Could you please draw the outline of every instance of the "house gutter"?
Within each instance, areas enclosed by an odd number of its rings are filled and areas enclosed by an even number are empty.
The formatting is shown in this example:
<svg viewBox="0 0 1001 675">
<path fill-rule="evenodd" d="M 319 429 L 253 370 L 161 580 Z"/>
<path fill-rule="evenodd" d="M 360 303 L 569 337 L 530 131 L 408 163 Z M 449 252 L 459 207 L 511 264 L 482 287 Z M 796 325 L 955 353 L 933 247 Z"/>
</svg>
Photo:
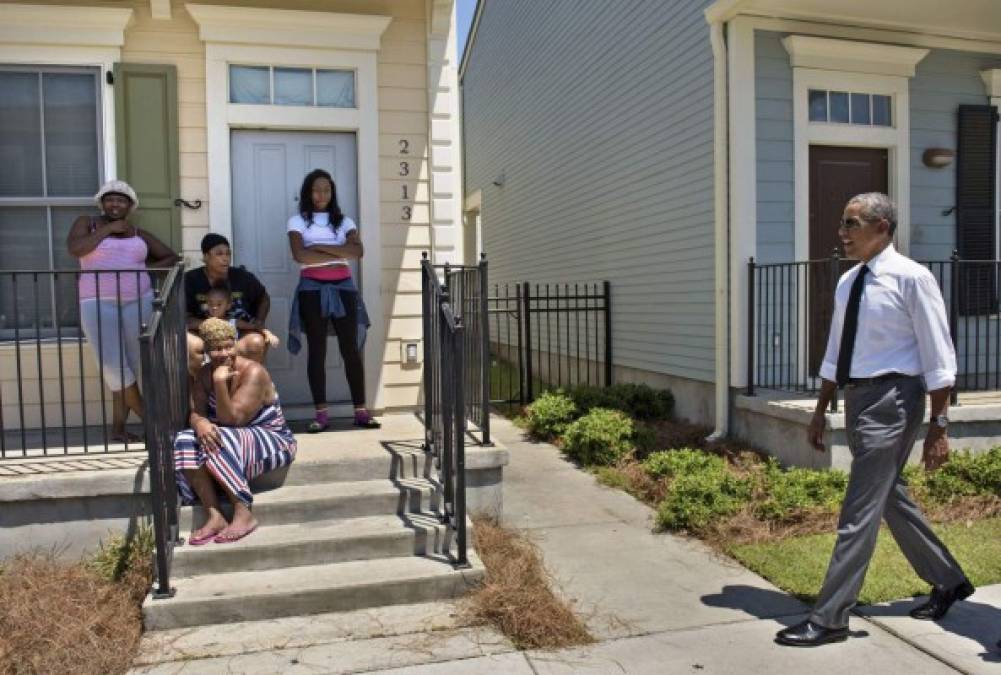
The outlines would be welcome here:
<svg viewBox="0 0 1001 675">
<path fill-rule="evenodd" d="M 714 217 L 715 263 L 714 267 L 715 333 L 715 428 L 707 440 L 714 441 L 724 438 L 728 434 L 730 409 L 729 390 L 730 375 L 729 371 L 730 357 L 728 346 L 730 337 L 729 312 L 729 214 L 728 107 L 728 83 L 727 50 L 724 32 L 724 20 L 721 14 L 712 15 L 707 9 L 706 16 L 710 26 L 710 36 L 714 60 Z"/>
</svg>

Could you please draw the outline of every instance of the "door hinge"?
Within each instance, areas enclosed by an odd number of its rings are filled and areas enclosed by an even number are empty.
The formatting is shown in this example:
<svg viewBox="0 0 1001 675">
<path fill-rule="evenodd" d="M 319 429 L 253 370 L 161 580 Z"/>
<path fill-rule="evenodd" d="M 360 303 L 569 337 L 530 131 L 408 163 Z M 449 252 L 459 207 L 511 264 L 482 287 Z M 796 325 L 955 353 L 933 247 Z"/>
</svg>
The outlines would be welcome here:
<svg viewBox="0 0 1001 675">
<path fill-rule="evenodd" d="M 106 77 L 105 77 L 107 85 L 114 85 L 114 76 L 113 72 L 109 70 L 110 71 L 106 71 Z"/>
</svg>

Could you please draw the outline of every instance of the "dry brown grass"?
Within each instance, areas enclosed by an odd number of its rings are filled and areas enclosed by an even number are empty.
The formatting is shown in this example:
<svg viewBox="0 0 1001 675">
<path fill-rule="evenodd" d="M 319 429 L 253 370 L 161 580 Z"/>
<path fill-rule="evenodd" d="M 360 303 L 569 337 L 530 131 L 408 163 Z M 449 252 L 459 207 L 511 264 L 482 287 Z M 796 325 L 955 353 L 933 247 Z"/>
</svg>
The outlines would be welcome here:
<svg viewBox="0 0 1001 675">
<path fill-rule="evenodd" d="M 725 520 L 711 526 L 699 534 L 699 538 L 722 552 L 735 545 L 760 543 L 813 534 L 827 533 L 836 530 L 838 514 L 819 510 L 802 514 L 798 517 L 779 522 L 763 520 L 754 515 L 750 505 Z"/>
<path fill-rule="evenodd" d="M 553 581 L 543 564 L 537 547 L 524 535 L 488 519 L 476 519 L 474 528 L 476 549 L 486 568 L 486 577 L 483 586 L 465 601 L 463 609 L 468 620 L 489 622 L 509 638 L 518 649 L 565 647 L 590 643 L 594 641 L 584 624 L 567 603 L 553 591 Z"/>
<path fill-rule="evenodd" d="M 108 675 L 126 672 L 130 667 L 137 648 L 142 627 L 141 603 L 149 584 L 150 566 L 129 568 L 120 581 L 107 581 L 84 563 L 69 563 L 58 560 L 53 554 L 34 553 L 16 556 L 5 561 L 0 569 L 0 673 L 7 675 L 62 673 Z"/>
<path fill-rule="evenodd" d="M 927 499 L 918 499 L 920 506 L 930 521 L 937 522 L 959 522 L 977 520 L 1001 516 L 1001 497 L 989 496 L 967 496 L 945 503 L 936 503 Z"/>
</svg>

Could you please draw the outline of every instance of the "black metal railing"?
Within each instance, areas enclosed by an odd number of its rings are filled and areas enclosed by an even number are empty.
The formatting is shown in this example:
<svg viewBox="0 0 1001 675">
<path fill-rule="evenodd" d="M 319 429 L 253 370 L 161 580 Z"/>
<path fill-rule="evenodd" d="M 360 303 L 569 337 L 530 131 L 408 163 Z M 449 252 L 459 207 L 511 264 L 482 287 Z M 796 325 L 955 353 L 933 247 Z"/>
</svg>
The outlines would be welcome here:
<svg viewBox="0 0 1001 675">
<path fill-rule="evenodd" d="M 834 290 L 840 276 L 858 262 L 841 258 L 836 253 L 827 259 L 758 265 L 752 257 L 748 264 L 748 292 L 747 393 L 753 395 L 756 387 L 809 394 L 816 393 L 820 387 L 819 369 L 826 346 L 833 309 Z M 953 397 L 960 391 L 1001 390 L 1001 324 L 998 311 L 998 281 L 1001 277 L 1001 260 L 961 260 L 955 253 L 948 261 L 922 261 L 932 273 L 939 285 L 946 307 L 951 337 L 956 350 L 958 371 Z M 832 410 L 838 410 L 836 398 L 832 403 Z"/>
<path fill-rule="evenodd" d="M 468 567 L 466 527 L 465 460 L 466 410 L 465 398 L 467 338 L 462 317 L 454 311 L 449 289 L 443 285 L 434 267 L 425 256 L 422 262 L 422 312 L 424 355 L 424 405 L 425 451 L 432 455 L 438 474 L 438 488 L 442 495 L 441 519 L 455 539 L 455 554 L 449 542 L 445 549 L 456 567 Z"/>
<path fill-rule="evenodd" d="M 174 592 L 170 585 L 170 571 L 173 547 L 180 543 L 177 490 L 174 463 L 174 438 L 179 431 L 186 427 L 189 407 L 183 263 L 174 267 L 167 276 L 162 288 L 154 297 L 152 314 L 140 337 L 143 388 L 146 412 L 144 422 L 149 464 L 152 512 L 155 538 L 156 588 L 153 593 L 154 599 L 171 597 Z"/>
<path fill-rule="evenodd" d="M 112 393 L 103 380 L 116 379 L 122 383 L 130 372 L 138 378 L 138 336 L 150 302 L 141 294 L 148 284 L 153 295 L 161 293 L 169 270 L 103 270 L 99 272 L 75 270 L 16 270 L 0 272 L 0 459 L 135 451 L 143 449 L 142 441 L 116 440 L 111 435 L 112 418 L 127 415 L 122 395 Z M 100 294 L 100 306 L 90 304 L 81 316 L 80 285 L 86 286 L 84 301 L 98 303 L 87 296 Z"/>
<path fill-rule="evenodd" d="M 479 429 L 481 445 L 490 446 L 490 360 L 487 261 L 485 255 L 481 255 L 478 265 L 467 266 L 446 264 L 442 267 L 445 290 L 449 293 L 450 304 L 457 316 L 461 318 L 465 334 L 464 347 L 464 369 L 465 417 Z"/>
<path fill-rule="evenodd" d="M 489 342 L 491 356 L 493 392 L 491 402 L 495 405 L 525 405 L 545 390 L 583 385 L 610 386 L 613 378 L 611 311 L 611 286 L 609 282 L 535 284 L 527 282 L 495 284 L 489 298 Z"/>
</svg>

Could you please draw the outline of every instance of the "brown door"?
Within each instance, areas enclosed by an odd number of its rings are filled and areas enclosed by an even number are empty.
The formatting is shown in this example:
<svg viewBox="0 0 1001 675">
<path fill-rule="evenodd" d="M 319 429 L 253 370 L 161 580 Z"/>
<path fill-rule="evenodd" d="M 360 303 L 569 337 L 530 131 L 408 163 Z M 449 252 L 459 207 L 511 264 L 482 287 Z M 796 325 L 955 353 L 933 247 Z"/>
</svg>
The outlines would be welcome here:
<svg viewBox="0 0 1001 675">
<path fill-rule="evenodd" d="M 843 256 L 837 230 L 846 203 L 851 197 L 864 192 L 888 192 L 888 151 L 883 149 L 819 146 L 811 146 L 809 158 L 809 259 L 814 260 L 830 259 L 835 249 Z M 838 276 L 852 265 L 854 261 L 844 261 L 836 272 L 827 264 L 811 264 L 808 305 L 806 315 L 810 317 L 808 326 L 809 372 L 813 377 L 818 374 L 825 350 L 833 306 L 833 292 Z"/>
</svg>

